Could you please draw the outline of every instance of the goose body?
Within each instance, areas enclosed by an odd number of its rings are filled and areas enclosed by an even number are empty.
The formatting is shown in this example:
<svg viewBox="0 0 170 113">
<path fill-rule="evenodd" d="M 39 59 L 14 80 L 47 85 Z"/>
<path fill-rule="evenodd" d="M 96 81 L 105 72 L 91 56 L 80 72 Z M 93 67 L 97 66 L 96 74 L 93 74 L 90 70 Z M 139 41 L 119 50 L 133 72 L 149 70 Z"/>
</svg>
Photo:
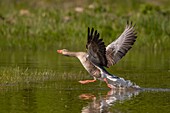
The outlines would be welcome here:
<svg viewBox="0 0 170 113">
<path fill-rule="evenodd" d="M 57 52 L 66 56 L 77 57 L 80 61 L 89 74 L 94 77 L 94 80 L 89 80 L 79 81 L 80 83 L 85 84 L 87 83 L 96 81 L 96 79 L 98 79 L 106 82 L 108 87 L 112 89 L 115 88 L 121 87 L 122 88 L 132 87 L 132 83 L 129 81 L 125 80 L 122 78 L 109 73 L 105 68 L 105 67 L 109 68 L 111 66 L 115 64 L 124 56 L 125 56 L 128 51 L 132 46 L 136 40 L 137 37 L 136 34 L 134 27 L 132 24 L 132 21 L 130 24 L 128 21 L 124 31 L 123 32 L 116 40 L 111 43 L 106 47 L 103 41 L 104 40 L 100 38 L 100 34 L 93 28 L 92 27 L 91 31 L 89 27 L 88 30 L 87 42 L 86 46 L 87 52 L 71 52 L 65 49 L 59 50 L 57 50 Z"/>
</svg>

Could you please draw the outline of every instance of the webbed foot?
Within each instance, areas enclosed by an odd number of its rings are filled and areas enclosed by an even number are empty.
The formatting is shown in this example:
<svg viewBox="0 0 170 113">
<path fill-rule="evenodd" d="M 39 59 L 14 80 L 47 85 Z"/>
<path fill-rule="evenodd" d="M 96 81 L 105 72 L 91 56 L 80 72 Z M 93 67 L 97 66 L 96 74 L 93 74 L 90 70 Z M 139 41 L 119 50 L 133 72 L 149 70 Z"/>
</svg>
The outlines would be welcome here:
<svg viewBox="0 0 170 113">
<path fill-rule="evenodd" d="M 90 82 L 95 82 L 97 80 L 93 79 L 95 80 L 87 80 L 79 81 L 79 83 L 83 84 L 92 83 Z"/>
<path fill-rule="evenodd" d="M 108 83 L 107 79 L 105 77 L 104 80 L 109 88 L 112 90 L 112 89 L 116 89 L 116 87 Z"/>
</svg>

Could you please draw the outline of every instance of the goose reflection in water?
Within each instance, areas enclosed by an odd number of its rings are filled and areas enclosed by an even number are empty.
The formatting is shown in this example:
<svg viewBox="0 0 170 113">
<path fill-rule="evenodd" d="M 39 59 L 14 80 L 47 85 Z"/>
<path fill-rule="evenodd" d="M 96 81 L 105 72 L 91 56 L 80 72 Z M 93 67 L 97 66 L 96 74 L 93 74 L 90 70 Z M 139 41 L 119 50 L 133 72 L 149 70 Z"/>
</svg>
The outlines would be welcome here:
<svg viewBox="0 0 170 113">
<path fill-rule="evenodd" d="M 95 95 L 91 94 L 83 94 L 79 95 L 79 98 L 83 100 L 92 100 L 92 102 L 88 103 L 88 105 L 82 108 L 82 113 L 110 113 L 109 110 L 110 107 L 114 105 L 117 101 L 123 102 L 123 101 L 131 99 L 133 97 L 137 96 L 141 90 L 111 90 L 106 94 L 108 95 L 102 96 L 98 98 Z"/>
</svg>

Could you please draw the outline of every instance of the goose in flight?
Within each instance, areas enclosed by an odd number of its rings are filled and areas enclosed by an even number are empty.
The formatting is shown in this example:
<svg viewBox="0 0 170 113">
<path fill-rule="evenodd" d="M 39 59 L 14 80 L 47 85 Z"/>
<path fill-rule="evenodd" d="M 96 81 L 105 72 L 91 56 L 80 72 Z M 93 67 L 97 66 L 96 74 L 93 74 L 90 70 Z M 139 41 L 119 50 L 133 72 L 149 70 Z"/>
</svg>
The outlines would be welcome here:
<svg viewBox="0 0 170 113">
<path fill-rule="evenodd" d="M 123 78 L 115 76 L 115 75 L 109 73 L 105 68 L 106 67 L 108 68 L 117 63 L 122 57 L 126 55 L 126 54 L 132 47 L 132 46 L 136 40 L 137 36 L 137 34 L 134 27 L 136 27 L 134 26 L 131 21 L 129 24 L 128 20 L 125 28 L 123 32 L 116 40 L 112 42 L 106 47 L 103 41 L 104 40 L 100 38 L 100 34 L 99 34 L 96 29 L 95 32 L 93 27 L 92 29 L 88 28 L 87 44 L 86 45 L 87 52 L 71 52 L 66 49 L 58 50 L 57 51 L 57 52 L 66 56 L 75 57 L 77 57 L 80 61 L 84 67 L 93 78 L 94 76 L 94 79 L 92 80 L 88 80 L 78 81 L 82 84 L 84 84 L 97 81 L 95 80 L 97 79 L 103 81 L 105 81 L 108 87 L 112 89 L 115 88 L 123 88 L 132 87 L 132 83 L 128 80 L 124 80 Z"/>
</svg>

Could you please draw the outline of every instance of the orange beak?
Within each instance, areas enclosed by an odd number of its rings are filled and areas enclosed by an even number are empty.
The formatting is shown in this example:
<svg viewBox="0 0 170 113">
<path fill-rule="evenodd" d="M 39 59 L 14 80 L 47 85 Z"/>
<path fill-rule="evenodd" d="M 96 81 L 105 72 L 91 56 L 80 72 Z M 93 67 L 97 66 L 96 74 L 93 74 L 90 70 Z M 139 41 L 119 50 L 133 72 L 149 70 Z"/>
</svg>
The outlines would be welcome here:
<svg viewBox="0 0 170 113">
<path fill-rule="evenodd" d="M 57 50 L 58 53 L 62 54 L 62 50 Z"/>
</svg>

